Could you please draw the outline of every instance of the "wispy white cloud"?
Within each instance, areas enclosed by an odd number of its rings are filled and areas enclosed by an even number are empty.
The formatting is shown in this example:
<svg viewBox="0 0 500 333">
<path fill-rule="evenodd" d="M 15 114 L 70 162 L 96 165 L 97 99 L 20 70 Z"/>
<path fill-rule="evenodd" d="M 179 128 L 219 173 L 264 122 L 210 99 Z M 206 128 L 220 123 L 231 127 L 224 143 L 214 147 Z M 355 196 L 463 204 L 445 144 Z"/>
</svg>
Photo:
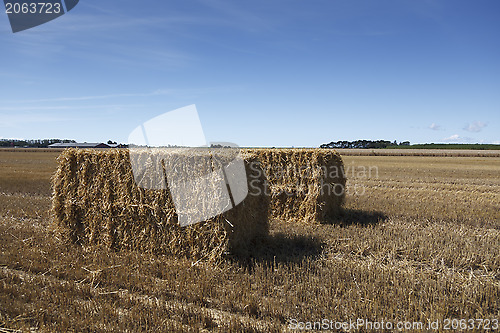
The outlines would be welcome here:
<svg viewBox="0 0 500 333">
<path fill-rule="evenodd" d="M 71 58 L 76 62 L 86 63 L 107 64 L 116 68 L 119 64 L 125 68 L 134 68 L 143 67 L 147 69 L 153 68 L 158 71 L 170 70 L 174 68 L 185 67 L 196 61 L 198 55 L 193 52 L 181 49 L 175 41 L 182 40 L 184 31 L 196 23 L 196 17 L 185 17 L 179 18 L 171 13 L 164 15 L 160 12 L 153 15 L 140 16 L 132 12 L 119 11 L 111 16 L 90 10 L 89 14 L 81 13 L 79 8 L 78 15 L 70 13 L 55 21 L 16 35 L 16 39 L 0 35 L 0 41 L 3 47 L 18 58 L 33 59 L 28 61 L 41 63 L 56 66 L 62 58 Z M 134 40 L 136 45 L 131 45 L 130 40 Z"/>
<path fill-rule="evenodd" d="M 164 89 L 159 89 L 152 92 L 144 93 L 127 93 L 111 94 L 99 95 L 66 97 L 62 97 L 43 99 L 38 99 L 13 101 L 9 101 L 9 103 L 34 103 L 57 102 L 85 101 L 94 100 L 107 99 L 129 97 L 146 97 L 164 95 L 170 95 L 176 92 L 174 90 Z"/>
<path fill-rule="evenodd" d="M 24 106 L 0 107 L 0 111 L 7 112 L 33 111 L 60 111 L 83 110 L 93 110 L 98 109 L 106 110 L 113 109 L 136 108 L 143 108 L 146 106 L 143 104 L 105 104 L 101 105 L 78 105 L 72 106 L 68 105 L 36 106 Z M 0 114 L 2 118 L 10 115 L 4 115 Z"/>
<path fill-rule="evenodd" d="M 438 131 L 441 130 L 441 126 L 435 123 L 433 123 L 428 127 L 432 130 Z"/>
<path fill-rule="evenodd" d="M 1 115 L 0 113 L 0 127 L 6 127 L 10 128 L 15 127 L 21 127 L 24 125 L 31 123 L 50 123 L 67 121 L 70 118 L 63 116 L 50 115 L 32 114 L 9 114 Z"/>
<path fill-rule="evenodd" d="M 483 128 L 487 126 L 487 123 L 479 121 L 475 121 L 477 122 L 470 123 L 468 124 L 463 128 L 465 131 L 472 132 L 476 133 L 481 131 Z"/>
<path fill-rule="evenodd" d="M 274 25 L 277 21 L 276 18 L 272 19 L 264 12 L 259 12 L 254 9 L 258 7 L 245 7 L 235 2 L 231 2 L 216 0 L 202 0 L 201 3 L 206 6 L 214 9 L 217 14 L 220 23 L 228 26 L 254 32 L 257 31 L 269 31 L 274 30 Z M 253 10 L 249 9 L 253 8 Z"/>
<path fill-rule="evenodd" d="M 15 108 L 28 109 L 27 107 L 19 106 L 22 105 L 36 103 L 50 103 L 71 102 L 75 102 L 121 98 L 149 97 L 158 96 L 191 96 L 189 97 L 223 92 L 227 93 L 237 91 L 242 89 L 242 86 L 215 86 L 213 87 L 209 87 L 186 89 L 177 89 L 161 88 L 148 92 L 126 93 L 95 95 L 59 97 L 40 99 L 18 100 L 3 100 L 3 104 L 15 104 L 15 107 L 0 107 L 0 111 L 11 110 Z M 50 107 L 45 106 L 43 107 L 33 107 L 33 109 L 43 109 L 59 108 L 63 109 L 70 108 L 70 106 L 58 106 Z M 96 106 L 80 106 L 83 108 L 112 107 L 117 105 L 98 105 Z M 139 106 L 127 104 L 127 106 Z"/>
<path fill-rule="evenodd" d="M 460 139 L 460 136 L 457 134 L 455 134 L 451 136 L 443 139 L 443 141 L 449 142 L 450 141 L 455 141 Z"/>
<path fill-rule="evenodd" d="M 187 12 L 174 6 L 158 6 L 153 0 L 148 3 L 153 4 L 158 9 L 154 11 L 145 10 L 138 16 L 136 11 L 129 11 L 131 6 L 133 7 L 138 6 L 132 2 L 127 6 L 118 10 L 114 4 L 103 4 L 93 5 L 89 3 L 81 4 L 89 9 L 84 13 L 80 13 L 60 23 L 64 25 L 65 32 L 84 31 L 94 31 L 99 33 L 103 31 L 131 29 L 131 31 L 141 29 L 154 28 L 160 30 L 168 30 L 170 34 L 185 33 L 184 28 L 196 26 L 226 26 L 233 22 L 241 24 L 242 19 L 250 20 L 250 25 L 254 25 L 258 22 L 263 20 L 260 16 L 256 15 L 249 17 L 249 13 L 242 11 L 238 12 L 230 8 L 229 3 L 221 3 L 219 9 L 227 14 L 239 14 L 240 20 L 230 20 L 219 13 L 219 15 L 206 16 L 196 11 Z M 217 4 L 211 4 L 211 6 L 217 8 Z M 207 2 L 203 3 L 210 6 Z"/>
<path fill-rule="evenodd" d="M 443 141 L 447 142 L 460 143 L 467 142 L 471 142 L 472 140 L 472 138 L 468 137 L 463 137 L 457 134 L 455 134 L 443 139 Z"/>
</svg>

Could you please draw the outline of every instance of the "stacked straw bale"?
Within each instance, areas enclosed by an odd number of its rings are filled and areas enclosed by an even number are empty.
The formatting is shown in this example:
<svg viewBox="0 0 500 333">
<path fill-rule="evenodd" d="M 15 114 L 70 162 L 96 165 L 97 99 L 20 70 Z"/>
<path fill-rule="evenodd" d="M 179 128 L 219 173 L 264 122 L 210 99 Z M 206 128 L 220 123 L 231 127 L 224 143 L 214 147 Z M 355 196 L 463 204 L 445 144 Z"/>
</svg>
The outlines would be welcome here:
<svg viewBox="0 0 500 333">
<path fill-rule="evenodd" d="M 128 150 L 107 150 L 103 151 L 89 150 L 67 149 L 58 157 L 59 167 L 53 178 L 53 203 L 52 207 L 55 229 L 68 241 L 85 245 L 100 245 L 113 249 L 135 249 L 154 253 L 169 254 L 197 259 L 217 259 L 225 252 L 244 253 L 254 246 L 254 242 L 268 233 L 268 213 L 269 199 L 264 192 L 265 181 L 263 172 L 255 167 L 257 163 L 255 154 L 247 152 L 242 154 L 249 181 L 253 180 L 252 187 L 262 187 L 262 195 L 248 195 L 245 200 L 232 209 L 204 222 L 182 227 L 178 223 L 178 217 L 169 190 L 155 190 L 139 188 L 134 179 Z M 151 163 L 151 172 L 160 172 L 158 163 Z"/>
<path fill-rule="evenodd" d="M 197 154 L 173 156 L 159 164 L 154 152 L 146 151 L 139 155 L 146 173 L 161 175 L 156 178 L 145 178 L 140 174 L 133 174 L 129 150 L 95 150 L 67 149 L 58 157 L 59 167 L 53 178 L 53 199 L 52 210 L 55 228 L 65 240 L 84 245 L 99 245 L 114 249 L 126 249 L 212 260 L 220 258 L 223 253 L 245 254 L 254 247 L 257 240 L 267 235 L 269 218 L 298 222 L 323 222 L 338 214 L 345 199 L 345 188 L 346 180 L 340 155 L 331 149 L 246 149 L 241 152 L 247 176 L 248 196 L 234 208 L 208 220 L 185 227 L 180 227 L 172 193 L 176 188 L 159 189 L 157 182 L 165 182 L 164 169 L 181 169 L 187 165 L 204 175 L 212 169 L 201 161 Z M 211 203 L 221 201 L 200 193 L 191 198 L 194 208 L 201 199 L 209 212 Z M 203 183 L 202 189 L 207 189 L 207 183 Z M 193 192 L 198 187 L 194 183 Z M 181 177 L 188 174 L 180 172 Z M 190 201 L 185 207 L 190 208 Z"/>
<path fill-rule="evenodd" d="M 316 222 L 326 222 L 339 213 L 345 200 L 345 194 L 346 178 L 342 158 L 337 152 L 331 149 L 251 149 L 250 151 L 257 156 L 269 185 L 267 190 L 271 197 L 271 218 L 289 221 Z"/>
</svg>

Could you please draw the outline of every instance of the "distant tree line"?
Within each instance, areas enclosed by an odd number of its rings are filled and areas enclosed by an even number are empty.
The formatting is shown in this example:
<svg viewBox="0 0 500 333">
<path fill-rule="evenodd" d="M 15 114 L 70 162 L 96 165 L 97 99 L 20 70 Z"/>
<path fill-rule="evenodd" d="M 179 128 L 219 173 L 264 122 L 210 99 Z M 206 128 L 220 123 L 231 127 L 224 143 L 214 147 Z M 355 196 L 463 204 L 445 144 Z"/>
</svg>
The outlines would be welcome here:
<svg viewBox="0 0 500 333">
<path fill-rule="evenodd" d="M 403 146 L 410 146 L 410 142 L 408 141 L 398 143 L 397 141 L 391 142 L 392 141 L 380 140 L 375 141 L 369 140 L 358 140 L 356 141 L 342 141 L 332 142 L 325 144 L 320 145 L 320 148 L 345 148 L 368 149 L 376 149 L 396 147 Z"/>
<path fill-rule="evenodd" d="M 211 144 L 210 148 L 234 148 L 228 145 L 216 144 Z"/>
<path fill-rule="evenodd" d="M 477 144 L 479 143 L 473 144 L 445 144 L 428 143 L 424 144 L 414 144 L 406 148 L 417 149 L 446 149 L 451 150 L 449 149 L 471 150 L 500 150 L 500 144 Z"/>
<path fill-rule="evenodd" d="M 56 143 L 74 143 L 77 141 L 67 139 L 63 140 L 59 139 L 42 139 L 28 140 L 6 139 L 0 139 L 0 147 L 15 147 L 38 148 L 46 148 L 50 145 Z"/>
</svg>

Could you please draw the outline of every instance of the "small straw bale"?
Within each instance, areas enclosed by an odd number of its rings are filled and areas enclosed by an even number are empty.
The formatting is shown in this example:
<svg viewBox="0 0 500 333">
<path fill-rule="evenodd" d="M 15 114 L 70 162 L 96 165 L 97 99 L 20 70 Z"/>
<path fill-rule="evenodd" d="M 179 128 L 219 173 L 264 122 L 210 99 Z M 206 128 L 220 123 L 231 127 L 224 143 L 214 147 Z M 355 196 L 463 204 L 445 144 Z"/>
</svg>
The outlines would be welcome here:
<svg viewBox="0 0 500 333">
<path fill-rule="evenodd" d="M 196 259 L 217 260 L 224 252 L 243 254 L 253 247 L 256 241 L 268 234 L 268 213 L 269 199 L 264 193 L 265 180 L 263 172 L 255 167 L 257 163 L 255 155 L 247 152 L 241 154 L 248 177 L 248 181 L 252 180 L 252 188 L 258 187 L 262 189 L 261 195 L 249 195 L 232 209 L 202 222 L 181 227 L 172 195 L 176 189 L 163 187 L 157 182 L 165 182 L 165 178 L 172 175 L 185 165 L 196 166 L 195 171 L 208 174 L 210 169 L 200 161 L 199 151 L 187 155 L 173 151 L 169 158 L 160 163 L 159 155 L 149 149 L 137 155 L 144 160 L 145 173 L 161 175 L 167 170 L 174 172 L 155 178 L 133 173 L 128 149 L 98 150 L 66 149 L 58 158 L 59 167 L 52 180 L 53 190 L 52 211 L 55 229 L 66 241 L 83 245 L 100 245 L 112 249 L 122 249 L 137 250 L 159 254 L 168 254 Z M 211 202 L 221 202 L 202 193 L 195 193 L 202 190 L 191 183 L 193 196 L 185 200 L 182 213 L 187 213 L 197 199 L 204 198 L 204 207 L 209 211 Z M 206 190 L 207 178 L 203 182 Z"/>
<path fill-rule="evenodd" d="M 271 218 L 289 221 L 320 222 L 326 222 L 340 213 L 345 197 L 346 178 L 342 158 L 337 152 L 331 149 L 249 149 L 252 153 L 256 155 L 261 164 L 260 167 L 265 171 L 265 177 L 269 183 L 267 190 L 271 197 Z"/>
</svg>

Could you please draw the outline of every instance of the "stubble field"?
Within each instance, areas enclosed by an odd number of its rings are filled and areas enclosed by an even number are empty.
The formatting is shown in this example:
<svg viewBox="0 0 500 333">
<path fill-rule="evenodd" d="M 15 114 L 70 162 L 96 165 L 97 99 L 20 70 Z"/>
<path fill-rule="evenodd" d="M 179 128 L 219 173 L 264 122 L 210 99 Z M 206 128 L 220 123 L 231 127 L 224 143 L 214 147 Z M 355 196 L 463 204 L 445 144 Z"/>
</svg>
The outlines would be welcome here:
<svg viewBox="0 0 500 333">
<path fill-rule="evenodd" d="M 343 156 L 347 177 L 347 200 L 344 214 L 330 224 L 318 225 L 271 220 L 271 235 L 247 258 L 229 257 L 217 264 L 130 252 L 62 245 L 50 229 L 50 177 L 55 171 L 58 152 L 0 151 L 0 332 L 21 331 L 61 332 L 220 331 L 270 332 L 287 331 L 320 321 L 324 324 L 365 321 L 355 329 L 368 332 L 377 323 L 404 324 L 406 331 L 415 331 L 431 322 L 439 322 L 438 331 L 444 331 L 447 319 L 465 319 L 470 331 L 482 331 L 488 320 L 490 329 L 498 328 L 500 317 L 500 156 Z"/>
</svg>

